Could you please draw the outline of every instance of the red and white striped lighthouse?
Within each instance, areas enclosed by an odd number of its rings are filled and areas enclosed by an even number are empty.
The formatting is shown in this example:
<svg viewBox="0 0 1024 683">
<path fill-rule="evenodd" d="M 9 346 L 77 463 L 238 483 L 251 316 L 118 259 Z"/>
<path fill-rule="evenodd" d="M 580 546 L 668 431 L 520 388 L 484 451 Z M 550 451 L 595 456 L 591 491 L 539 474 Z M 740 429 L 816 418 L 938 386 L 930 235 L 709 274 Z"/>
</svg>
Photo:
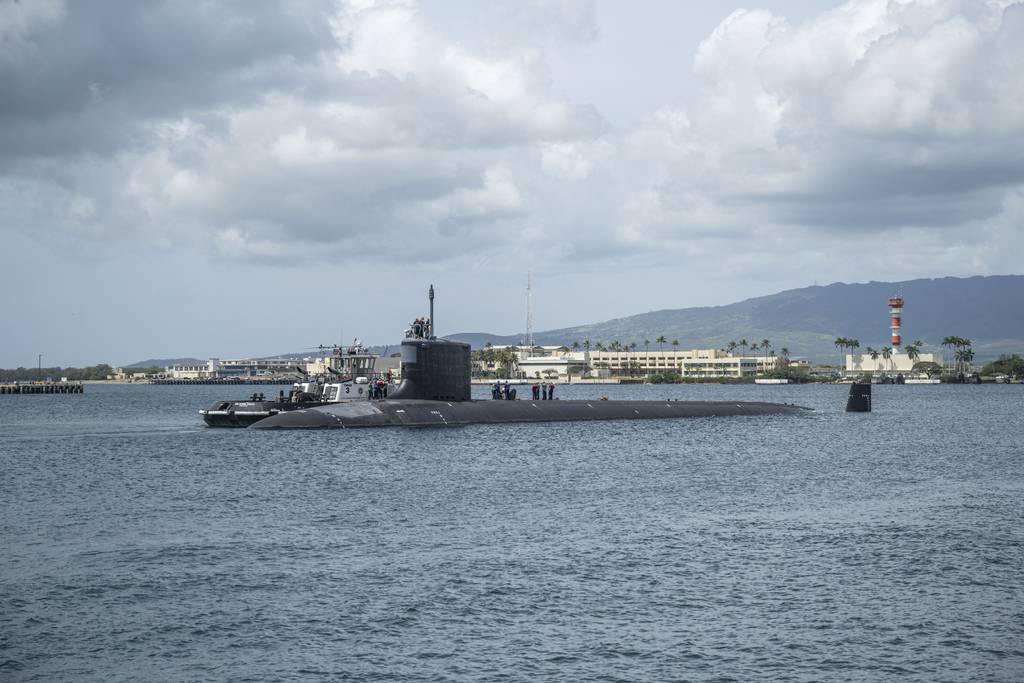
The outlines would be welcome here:
<svg viewBox="0 0 1024 683">
<path fill-rule="evenodd" d="M 888 303 L 891 321 L 891 345 L 895 353 L 898 352 L 901 344 L 901 323 L 904 299 L 899 295 L 889 298 Z"/>
</svg>

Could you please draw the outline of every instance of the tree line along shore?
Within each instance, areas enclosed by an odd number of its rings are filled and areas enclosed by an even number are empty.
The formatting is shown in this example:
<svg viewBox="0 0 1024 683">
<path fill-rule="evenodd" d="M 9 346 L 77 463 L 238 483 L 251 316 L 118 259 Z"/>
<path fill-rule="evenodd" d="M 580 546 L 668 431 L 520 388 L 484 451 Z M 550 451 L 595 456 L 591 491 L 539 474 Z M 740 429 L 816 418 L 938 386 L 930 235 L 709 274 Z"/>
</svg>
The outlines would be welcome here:
<svg viewBox="0 0 1024 683">
<path fill-rule="evenodd" d="M 21 367 L 10 369 L 0 369 L 0 382 L 27 382 L 65 379 L 70 382 L 84 382 L 109 381 L 115 369 L 106 363 L 92 366 L 78 367 Z M 983 377 L 1003 376 L 1017 380 L 1024 379 L 1024 356 L 1016 354 L 1004 355 L 984 365 L 978 373 Z M 763 377 L 797 379 L 802 375 L 804 381 L 834 381 L 833 377 L 808 375 L 803 368 L 782 367 L 758 376 Z M 653 383 L 684 382 L 697 382 L 700 378 L 683 378 L 669 372 L 665 373 L 652 373 L 643 375 L 631 374 L 624 375 L 620 379 Z M 481 349 L 474 352 L 474 357 L 495 361 L 506 367 L 515 363 L 515 352 L 508 349 Z M 143 381 L 164 372 L 164 368 L 154 367 L 150 368 L 134 368 L 131 374 L 138 380 Z M 837 342 L 837 348 L 857 348 L 857 340 L 841 338 Z M 754 378 L 717 378 L 713 381 L 751 382 Z M 969 352 L 960 354 L 959 362 L 970 363 Z M 941 374 L 942 368 L 922 368 L 922 372 L 932 370 L 937 376 Z M 876 350 L 868 348 L 868 353 L 884 354 L 884 349 Z M 819 366 L 825 370 L 834 366 Z"/>
</svg>

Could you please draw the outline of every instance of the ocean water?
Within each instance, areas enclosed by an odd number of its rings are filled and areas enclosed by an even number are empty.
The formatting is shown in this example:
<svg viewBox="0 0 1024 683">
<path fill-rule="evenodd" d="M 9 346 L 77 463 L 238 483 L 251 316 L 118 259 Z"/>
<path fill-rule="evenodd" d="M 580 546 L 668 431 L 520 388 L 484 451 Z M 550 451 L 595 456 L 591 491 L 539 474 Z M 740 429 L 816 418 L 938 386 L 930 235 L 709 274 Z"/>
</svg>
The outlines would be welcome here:
<svg viewBox="0 0 1024 683">
<path fill-rule="evenodd" d="M 809 416 L 269 433 L 204 428 L 197 409 L 251 390 L 219 387 L 88 386 L 84 396 L 0 396 L 0 680 L 24 680 L 771 681 L 1024 681 L 1024 386 L 875 386 L 873 414 L 844 414 L 847 386 L 697 386 L 557 387 L 559 397 L 772 400 L 813 406 Z"/>
</svg>

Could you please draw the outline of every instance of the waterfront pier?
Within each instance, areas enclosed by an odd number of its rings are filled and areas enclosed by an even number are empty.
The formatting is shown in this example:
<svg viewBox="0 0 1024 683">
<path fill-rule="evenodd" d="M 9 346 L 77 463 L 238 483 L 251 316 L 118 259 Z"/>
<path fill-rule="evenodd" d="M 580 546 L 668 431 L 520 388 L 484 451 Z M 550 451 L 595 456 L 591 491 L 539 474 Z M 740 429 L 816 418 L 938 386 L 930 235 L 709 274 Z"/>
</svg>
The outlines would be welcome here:
<svg viewBox="0 0 1024 683">
<path fill-rule="evenodd" d="M 5 395 L 33 395 L 56 394 L 84 394 L 84 385 L 79 382 L 43 382 L 21 383 L 15 383 L 6 383 L 0 384 L 0 394 Z"/>
<path fill-rule="evenodd" d="M 296 377 L 262 377 L 256 378 L 234 377 L 226 378 L 201 378 L 179 379 L 170 378 L 149 380 L 149 384 L 164 385 L 279 385 L 292 384 L 296 381 Z"/>
</svg>

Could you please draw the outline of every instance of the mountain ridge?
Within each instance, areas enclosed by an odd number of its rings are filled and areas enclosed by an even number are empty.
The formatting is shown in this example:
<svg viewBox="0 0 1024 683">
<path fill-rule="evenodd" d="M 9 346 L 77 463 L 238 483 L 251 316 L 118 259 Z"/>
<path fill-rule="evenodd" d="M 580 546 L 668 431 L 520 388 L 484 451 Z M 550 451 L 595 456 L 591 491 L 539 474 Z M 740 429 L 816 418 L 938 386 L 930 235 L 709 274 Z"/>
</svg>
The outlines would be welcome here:
<svg viewBox="0 0 1024 683">
<path fill-rule="evenodd" d="M 941 351 L 941 338 L 952 335 L 972 338 L 978 360 L 1024 350 L 1024 275 L 996 275 L 988 276 L 925 278 L 895 282 L 835 283 L 798 288 L 750 298 L 732 304 L 659 310 L 583 325 L 534 332 L 535 341 L 542 345 L 571 344 L 576 341 L 637 343 L 640 349 L 661 335 L 680 341 L 679 348 L 720 348 L 744 338 L 753 343 L 768 338 L 776 350 L 787 347 L 793 356 L 824 362 L 839 360 L 833 341 L 840 336 L 858 338 L 862 349 L 868 346 L 881 347 L 889 344 L 887 299 L 898 292 L 906 300 L 903 319 L 904 344 L 919 339 L 926 342 L 925 351 Z M 487 344 L 517 344 L 522 336 L 463 332 L 445 338 L 469 342 L 476 348 Z"/>
</svg>

